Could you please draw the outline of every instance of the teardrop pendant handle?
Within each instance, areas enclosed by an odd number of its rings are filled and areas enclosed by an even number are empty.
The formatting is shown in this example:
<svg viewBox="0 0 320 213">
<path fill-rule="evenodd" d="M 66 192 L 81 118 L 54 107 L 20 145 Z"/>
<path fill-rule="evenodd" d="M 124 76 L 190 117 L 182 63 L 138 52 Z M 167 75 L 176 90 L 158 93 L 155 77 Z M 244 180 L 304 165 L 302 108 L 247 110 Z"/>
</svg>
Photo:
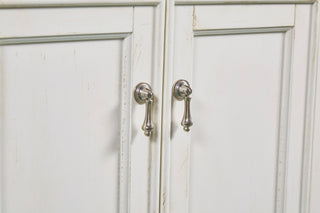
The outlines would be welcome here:
<svg viewBox="0 0 320 213">
<path fill-rule="evenodd" d="M 183 100 L 184 100 L 184 112 L 181 124 L 183 127 L 184 131 L 189 132 L 190 130 L 190 128 L 193 124 L 191 117 L 190 105 L 191 99 L 192 90 L 189 83 L 185 80 L 179 80 L 174 84 L 173 89 L 173 94 L 176 99 L 180 101 Z"/>
<path fill-rule="evenodd" d="M 152 111 L 153 95 L 152 89 L 150 85 L 147 83 L 139 83 L 136 87 L 134 91 L 134 97 L 137 103 L 141 104 L 145 104 L 146 106 L 145 118 L 142 126 L 142 130 L 143 130 L 145 135 L 147 136 L 151 136 L 152 132 L 152 131 L 154 128 L 152 121 L 152 116 L 151 118 Z"/>
</svg>

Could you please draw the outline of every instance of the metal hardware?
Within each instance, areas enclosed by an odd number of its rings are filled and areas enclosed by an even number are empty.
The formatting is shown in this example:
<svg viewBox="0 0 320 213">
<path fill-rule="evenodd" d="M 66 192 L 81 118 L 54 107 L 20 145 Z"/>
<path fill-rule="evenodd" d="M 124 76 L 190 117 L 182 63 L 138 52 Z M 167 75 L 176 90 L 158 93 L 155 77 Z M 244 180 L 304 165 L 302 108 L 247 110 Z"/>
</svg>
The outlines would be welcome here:
<svg viewBox="0 0 320 213">
<path fill-rule="evenodd" d="M 193 123 L 191 119 L 190 106 L 191 97 L 189 96 L 192 94 L 192 90 L 189 83 L 185 80 L 179 80 L 174 84 L 173 89 L 173 94 L 176 99 L 180 101 L 183 100 L 184 100 L 185 104 L 184 107 L 184 114 L 182 119 L 181 124 L 182 125 L 184 130 L 188 132 L 190 131 L 190 127 L 194 124 Z"/>
<path fill-rule="evenodd" d="M 137 103 L 140 104 L 146 104 L 146 108 L 145 119 L 142 126 L 142 130 L 143 130 L 145 135 L 147 136 L 151 136 L 152 131 L 154 127 L 152 123 L 151 113 L 153 98 L 153 94 L 151 86 L 147 83 L 139 83 L 135 88 L 134 93 L 134 97 Z"/>
</svg>

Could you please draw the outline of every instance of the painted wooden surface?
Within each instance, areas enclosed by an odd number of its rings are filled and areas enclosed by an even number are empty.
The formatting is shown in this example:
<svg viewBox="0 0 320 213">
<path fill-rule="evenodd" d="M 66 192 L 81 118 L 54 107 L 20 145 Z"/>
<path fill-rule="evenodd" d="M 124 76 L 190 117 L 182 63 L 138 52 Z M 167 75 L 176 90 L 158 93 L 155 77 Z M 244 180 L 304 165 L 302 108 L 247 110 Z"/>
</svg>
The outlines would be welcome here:
<svg viewBox="0 0 320 213">
<path fill-rule="evenodd" d="M 25 212 L 160 212 L 165 213 L 188 212 L 232 212 L 318 213 L 320 192 L 319 141 L 319 78 L 316 73 L 319 41 L 319 4 L 313 0 L 99 0 L 92 1 L 33 0 L 2 0 L 0 4 L 0 213 Z M 132 91 L 136 83 L 149 82 L 155 95 L 153 114 L 155 130 L 151 139 L 144 137 L 141 127 L 144 117 L 144 106 L 136 104 L 132 97 Z M 191 108 L 194 124 L 190 133 L 183 132 L 180 123 L 183 111 L 183 103 L 172 99 L 171 86 L 179 78 L 189 80 L 194 91 Z"/>
<path fill-rule="evenodd" d="M 154 6 L 132 7 L 40 8 L 0 9 L 0 107 L 1 157 L 0 178 L 0 213 L 27 212 L 111 212 L 158 212 L 159 190 L 161 108 L 153 107 L 153 117 L 156 128 L 152 138 L 145 137 L 141 128 L 145 111 L 144 107 L 133 101 L 133 87 L 140 82 L 147 82 L 151 84 L 156 97 L 155 106 L 161 106 L 163 42 L 164 28 L 164 3 L 155 2 Z"/>
<path fill-rule="evenodd" d="M 317 212 L 316 207 L 310 208 L 310 153 L 313 114 L 315 64 L 314 53 L 317 37 L 313 35 L 316 28 L 317 3 L 313 5 L 276 4 L 268 5 L 211 5 L 217 1 L 198 1 L 201 6 L 195 1 L 175 1 L 169 3 L 167 10 L 166 53 L 163 122 L 169 124 L 163 128 L 161 206 L 162 212 L 240 212 L 313 213 Z M 189 81 L 193 90 L 191 108 L 194 124 L 189 134 L 183 131 L 180 123 L 183 111 L 183 103 L 172 99 L 170 87 L 177 80 L 182 78 Z M 319 192 L 316 188 L 314 195 L 314 200 Z"/>
</svg>

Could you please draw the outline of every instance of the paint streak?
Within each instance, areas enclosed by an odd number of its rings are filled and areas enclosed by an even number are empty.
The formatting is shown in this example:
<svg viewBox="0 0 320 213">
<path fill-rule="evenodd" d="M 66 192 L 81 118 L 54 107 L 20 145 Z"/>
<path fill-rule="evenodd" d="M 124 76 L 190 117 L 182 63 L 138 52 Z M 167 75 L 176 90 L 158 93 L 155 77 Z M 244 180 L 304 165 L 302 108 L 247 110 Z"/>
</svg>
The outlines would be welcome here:
<svg viewBox="0 0 320 213">
<path fill-rule="evenodd" d="M 162 195 L 162 206 L 165 207 L 166 201 L 166 196 L 167 198 L 166 193 L 166 191 L 164 191 Z"/>
<path fill-rule="evenodd" d="M 196 27 L 198 24 L 197 16 L 194 14 L 193 17 L 193 27 Z"/>
</svg>

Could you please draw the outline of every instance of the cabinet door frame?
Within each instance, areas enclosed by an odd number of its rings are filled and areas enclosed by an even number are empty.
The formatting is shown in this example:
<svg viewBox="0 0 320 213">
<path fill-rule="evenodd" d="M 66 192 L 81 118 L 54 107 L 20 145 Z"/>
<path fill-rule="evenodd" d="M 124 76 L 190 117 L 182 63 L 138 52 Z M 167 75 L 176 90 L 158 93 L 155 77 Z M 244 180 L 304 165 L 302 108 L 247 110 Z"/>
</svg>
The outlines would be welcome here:
<svg viewBox="0 0 320 213">
<path fill-rule="evenodd" d="M 319 161 L 319 155 L 315 150 L 313 153 L 313 148 L 319 148 L 320 141 L 315 127 L 319 129 L 319 119 L 315 120 L 315 114 L 316 110 L 315 101 L 319 102 L 319 96 L 316 101 L 316 86 L 317 73 L 319 70 L 318 66 L 320 21 L 320 17 L 319 2 L 314 0 L 273 0 L 269 1 L 265 0 L 180 0 L 168 0 L 166 7 L 167 13 L 166 24 L 164 78 L 163 97 L 163 122 L 162 137 L 161 184 L 160 209 L 162 213 L 170 213 L 169 205 L 170 195 L 170 149 L 172 125 L 171 123 L 172 113 L 172 82 L 179 79 L 173 79 L 173 66 L 174 62 L 173 56 L 175 21 L 175 8 L 181 6 L 214 5 L 233 5 L 250 4 L 254 5 L 261 4 L 308 4 L 312 5 L 311 29 L 311 33 L 309 48 L 309 57 L 308 66 L 307 85 L 308 83 L 306 98 L 304 128 L 304 137 L 303 164 L 301 173 L 302 181 L 302 187 L 300 190 L 300 213 L 315 213 L 320 208 L 316 204 L 317 196 L 320 196 L 320 189 L 312 189 L 312 186 L 319 186 L 319 180 L 315 181 L 315 177 L 319 178 Z M 317 93 L 320 92 L 318 85 Z M 309 198 L 311 194 L 314 198 Z"/>
<path fill-rule="evenodd" d="M 83 0 L 72 0 L 67 2 L 62 0 L 43 0 L 45 1 L 31 0 L 18 1 L 5 0 L 0 3 L 0 10 L 32 10 L 36 8 L 39 10 L 44 9 L 70 9 L 70 10 L 82 8 L 130 8 L 132 13 L 124 15 L 132 16 L 132 22 L 121 29 L 117 28 L 117 23 L 111 17 L 107 20 L 108 26 L 102 30 L 96 29 L 98 32 L 90 32 L 90 24 L 85 25 L 85 30 L 81 31 L 81 27 L 75 28 L 73 32 L 67 31 L 67 27 L 62 27 L 63 30 L 50 31 L 42 30 L 45 25 L 37 22 L 36 33 L 25 33 L 22 29 L 21 34 L 8 26 L 12 31 L 4 29 L 2 34 L 0 34 L 0 47 L 8 45 L 59 42 L 86 41 L 117 39 L 123 42 L 122 80 L 123 84 L 122 97 L 122 107 L 120 111 L 122 115 L 121 130 L 119 130 L 121 137 L 119 155 L 119 185 L 118 212 L 136 212 L 131 210 L 131 206 L 135 206 L 136 211 L 148 208 L 147 212 L 159 212 L 160 160 L 161 133 L 162 77 L 163 65 L 165 6 L 165 0 L 97 0 L 93 1 Z M 137 104 L 133 98 L 133 93 L 135 85 L 141 82 L 148 82 L 151 86 L 155 95 L 154 105 L 152 110 L 155 128 L 153 136 L 150 138 L 145 137 L 141 128 L 144 117 L 145 108 Z M 134 190 L 132 190 L 133 182 L 138 180 L 138 175 L 132 178 L 133 170 L 135 174 L 144 173 L 147 169 L 149 177 L 145 183 L 146 187 L 148 188 L 147 197 L 136 194 L 137 190 L 142 190 L 139 184 L 134 185 Z M 3 209 L 3 195 L 0 189 L 0 212 L 2 213 Z M 136 152 L 146 151 L 143 166 L 138 164 L 144 158 Z M 0 156 L 0 184 L 2 184 L 2 160 Z M 152 42 L 152 47 L 145 51 L 147 42 Z M 143 203 L 147 206 L 141 206 L 137 199 L 144 199 Z M 150 19 L 144 19 L 145 14 L 149 15 L 152 14 Z M 0 154 L 4 151 L 0 141 Z M 0 136 L 3 127 L 0 121 Z M 146 66 L 149 66 L 153 68 L 147 71 Z M 72 24 L 77 24 L 77 21 L 73 20 Z M 142 62 L 150 58 L 148 63 Z M 116 16 L 121 20 L 120 13 Z M 51 18 L 51 24 L 56 22 Z M 147 36 L 152 35 L 152 41 Z M 146 164 L 150 166 L 144 170 Z M 0 105 L 3 103 L 1 98 Z M 151 27 L 149 23 L 153 23 Z"/>
</svg>

